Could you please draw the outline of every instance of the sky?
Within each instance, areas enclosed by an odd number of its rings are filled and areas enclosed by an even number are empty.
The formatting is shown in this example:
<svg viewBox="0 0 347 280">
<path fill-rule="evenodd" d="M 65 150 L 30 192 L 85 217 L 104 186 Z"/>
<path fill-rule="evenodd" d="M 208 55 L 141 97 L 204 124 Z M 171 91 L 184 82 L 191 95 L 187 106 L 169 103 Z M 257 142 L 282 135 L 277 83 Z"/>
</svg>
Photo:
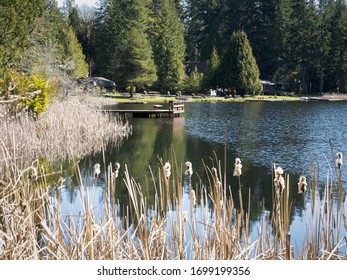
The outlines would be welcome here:
<svg viewBox="0 0 347 280">
<path fill-rule="evenodd" d="M 75 3 L 80 7 L 84 4 L 90 6 L 95 6 L 95 3 L 98 1 L 96 0 L 75 0 Z M 58 6 L 60 6 L 61 7 L 64 1 L 65 0 L 58 0 Z"/>
</svg>

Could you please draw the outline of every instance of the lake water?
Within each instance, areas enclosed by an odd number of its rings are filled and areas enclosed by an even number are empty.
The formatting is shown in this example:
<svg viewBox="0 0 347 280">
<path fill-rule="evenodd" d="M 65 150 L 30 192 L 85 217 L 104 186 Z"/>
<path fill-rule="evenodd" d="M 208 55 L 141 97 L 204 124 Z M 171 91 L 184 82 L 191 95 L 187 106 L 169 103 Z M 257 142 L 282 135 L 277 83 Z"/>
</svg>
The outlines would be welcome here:
<svg viewBox="0 0 347 280">
<path fill-rule="evenodd" d="M 186 160 L 192 161 L 194 172 L 191 181 L 193 187 L 206 178 L 204 164 L 211 168 L 215 165 L 216 156 L 220 161 L 224 173 L 224 150 L 226 146 L 226 173 L 227 181 L 236 197 L 239 183 L 236 177 L 232 176 L 236 156 L 241 158 L 243 167 L 241 181 L 245 203 L 244 208 L 248 207 L 248 194 L 250 189 L 251 227 L 252 233 L 255 237 L 263 211 L 272 211 L 272 166 L 281 166 L 290 177 L 291 228 L 292 238 L 299 244 L 303 238 L 304 224 L 310 203 L 309 194 L 297 194 L 297 183 L 300 175 L 306 175 L 310 183 L 312 166 L 319 167 L 320 181 L 318 192 L 321 198 L 324 193 L 324 186 L 327 179 L 336 179 L 333 159 L 338 151 L 347 155 L 347 102 L 263 102 L 223 103 L 203 102 L 201 103 L 186 103 L 184 116 L 175 118 L 166 118 L 130 119 L 134 132 L 119 148 L 108 147 L 105 152 L 106 163 L 120 162 L 123 171 L 126 163 L 130 174 L 139 184 L 151 186 L 150 166 L 155 175 L 160 165 L 158 157 L 165 161 L 172 160 L 172 151 L 174 151 L 178 166 L 183 167 Z M 102 153 L 82 159 L 79 164 L 84 191 L 89 192 L 95 212 L 102 211 L 105 189 L 102 170 L 101 177 L 95 182 L 92 177 L 94 164 L 103 162 Z M 59 190 L 63 215 L 84 212 L 80 197 L 81 188 L 75 175 L 66 171 L 66 181 L 64 187 Z M 122 183 L 122 171 L 118 180 L 119 184 L 116 195 L 116 210 L 119 215 L 129 202 L 127 192 L 123 182 Z M 183 205 L 189 206 L 189 193 L 188 184 L 185 180 Z M 345 167 L 342 172 L 343 189 L 345 189 L 346 175 Z"/>
</svg>

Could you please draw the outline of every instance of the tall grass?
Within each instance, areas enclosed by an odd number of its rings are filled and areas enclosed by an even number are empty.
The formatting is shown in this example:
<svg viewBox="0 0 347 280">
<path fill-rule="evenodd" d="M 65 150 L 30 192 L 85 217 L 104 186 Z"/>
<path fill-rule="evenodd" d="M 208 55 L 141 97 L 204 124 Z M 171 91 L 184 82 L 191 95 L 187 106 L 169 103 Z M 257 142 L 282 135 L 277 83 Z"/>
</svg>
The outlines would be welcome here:
<svg viewBox="0 0 347 280">
<path fill-rule="evenodd" d="M 310 185 L 311 207 L 307 213 L 306 234 L 302 245 L 296 248 L 291 239 L 289 218 L 290 200 L 289 176 L 285 176 L 286 186 L 282 193 L 274 191 L 273 209 L 270 217 L 264 214 L 257 230 L 259 235 L 255 240 L 251 240 L 249 225 L 250 209 L 244 208 L 241 202 L 249 198 L 243 198 L 240 190 L 237 197 L 233 197 L 232 188 L 222 177 L 223 166 L 217 159 L 209 166 L 205 165 L 207 184 L 201 181 L 196 186 L 192 185 L 173 155 L 171 161 L 172 170 L 170 178 L 165 177 L 164 163 L 160 160 L 159 175 L 146 185 L 141 185 L 131 177 L 126 167 L 120 176 L 129 193 L 129 203 L 122 216 L 117 215 L 114 208 L 114 196 L 118 181 L 112 174 L 112 163 L 107 170 L 107 188 L 105 192 L 106 198 L 103 203 L 102 215 L 97 215 L 89 202 L 91 198 L 86 189 L 92 187 L 84 184 L 81 177 L 81 200 L 85 209 L 77 216 L 62 217 L 58 188 L 52 186 L 48 188 L 44 175 L 36 179 L 32 178 L 32 166 L 13 173 L 14 163 L 10 153 L 6 158 L 0 184 L 0 259 L 148 259 L 152 260 L 171 259 L 175 260 L 186 259 L 237 259 L 241 260 L 256 259 L 346 259 L 346 236 L 340 236 L 341 227 L 347 228 L 345 206 L 346 193 L 342 194 L 337 201 L 340 207 L 335 207 L 336 200 L 332 199 L 332 189 L 336 188 L 331 181 L 327 182 L 324 199 L 320 200 L 316 191 L 316 177 Z M 149 205 L 146 193 L 146 187 L 155 188 L 155 201 L 153 205 Z M 194 192 L 196 203 L 191 199 L 187 209 L 183 204 L 183 192 L 190 193 Z M 189 190 L 183 189 L 188 179 Z M 47 189 L 57 193 L 52 196 Z M 214 172 L 212 168 L 216 168 L 218 179 Z M 81 176 L 77 168 L 77 175 Z"/>
<path fill-rule="evenodd" d="M 122 121 L 114 116 L 96 112 L 95 108 L 100 106 L 105 99 L 91 99 L 87 96 L 77 97 L 66 98 L 49 105 L 46 112 L 41 114 L 36 122 L 30 115 L 24 113 L 13 117 L 5 117 L 0 120 L 0 129 L 1 133 L 0 137 L 2 157 L 0 157 L 0 167 L 6 162 L 3 160 L 10 156 L 15 166 L 24 166 L 29 164 L 34 159 L 44 159 L 51 162 L 66 157 L 70 159 L 101 151 L 102 147 L 109 143 L 118 144 L 131 133 L 131 126 L 126 122 Z"/>
<path fill-rule="evenodd" d="M 274 186 L 263 186 L 273 188 L 271 215 L 264 213 L 257 229 L 257 238 L 250 236 L 250 200 L 252 192 L 242 185 L 242 177 L 238 175 L 238 185 L 234 186 L 227 183 L 225 154 L 223 165 L 215 155 L 210 166 L 203 162 L 207 178 L 204 183 L 201 178 L 194 186 L 176 158 L 173 149 L 170 158 L 171 173 L 169 177 L 163 161 L 159 159 L 159 175 L 142 184 L 133 179 L 126 166 L 116 178 L 112 164 L 107 165 L 104 158 L 105 197 L 100 214 L 90 204 L 91 197 L 87 189 L 95 186 L 83 183 L 77 164 L 76 172 L 80 183 L 80 199 L 83 205 L 83 211 L 77 215 L 62 216 L 59 186 L 50 184 L 45 170 L 38 159 L 45 158 L 52 161 L 64 154 L 71 158 L 100 150 L 110 141 L 119 141 L 132 130 L 129 125 L 109 116 L 97 113 L 89 103 L 77 98 L 50 105 L 48 112 L 35 121 L 26 116 L 1 122 L 0 153 L 0 259 L 65 259 L 69 260 L 94 259 L 147 259 L 154 260 L 171 259 L 175 260 L 188 259 L 234 259 L 238 260 L 259 259 L 346 259 L 346 235 L 341 235 L 343 227 L 347 232 L 346 206 L 346 192 L 342 188 L 341 176 L 338 172 L 335 181 L 328 177 L 322 201 L 317 190 L 319 179 L 319 169 L 312 164 L 309 190 L 310 208 L 305 211 L 306 232 L 301 245 L 297 246 L 290 235 L 290 197 L 289 176 L 284 174 L 285 186 L 279 193 Z M 121 217 L 115 209 L 117 184 L 125 184 L 129 197 L 129 205 L 119 205 L 124 209 Z M 147 189 L 154 189 L 154 203 L 149 203 Z M 184 205 L 184 195 L 190 195 L 189 205 Z"/>
</svg>

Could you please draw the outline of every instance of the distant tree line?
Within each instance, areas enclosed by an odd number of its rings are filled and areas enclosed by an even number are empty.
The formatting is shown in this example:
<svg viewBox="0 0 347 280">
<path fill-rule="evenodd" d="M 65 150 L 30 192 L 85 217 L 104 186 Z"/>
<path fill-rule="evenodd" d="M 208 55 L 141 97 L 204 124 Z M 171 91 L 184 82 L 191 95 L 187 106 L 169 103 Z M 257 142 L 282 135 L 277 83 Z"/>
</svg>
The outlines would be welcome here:
<svg viewBox="0 0 347 280">
<path fill-rule="evenodd" d="M 117 0 L 100 0 L 93 22 L 93 51 L 94 71 L 115 80 L 119 83 L 151 86 L 163 91 L 180 89 L 205 91 L 212 87 L 219 86 L 241 88 L 242 92 L 259 93 L 259 78 L 288 84 L 289 90 L 307 93 L 332 92 L 346 92 L 347 72 L 347 5 L 345 0 L 190 0 L 183 1 L 175 0 L 143 0 L 139 1 Z M 231 64 L 235 58 L 228 57 L 227 52 L 231 52 L 230 46 L 233 34 L 246 34 L 245 40 L 249 61 L 253 61 L 251 66 L 254 84 L 244 88 L 236 78 L 225 74 L 236 68 Z M 204 77 L 197 73 L 191 77 L 185 77 L 182 61 L 204 61 L 208 63 Z M 137 69 L 137 74 L 142 78 L 128 79 L 122 69 L 129 69 L 129 53 L 138 58 L 137 47 L 142 49 L 141 62 L 131 58 L 131 62 L 142 66 L 142 70 Z M 218 68 L 213 59 L 218 59 Z M 242 77 L 251 75 L 238 73 Z"/>
<path fill-rule="evenodd" d="M 190 93 L 206 93 L 211 88 L 222 87 L 241 94 L 259 94 L 261 89 L 260 79 L 286 83 L 291 91 L 307 93 L 332 92 L 346 92 L 347 74 L 347 3 L 343 0 L 188 0 L 99 0 L 96 8 L 78 7 L 73 0 L 65 0 L 62 8 L 58 8 L 56 0 L 1 0 L 0 5 L 0 28 L 4 31 L 0 35 L 0 95 L 12 88 L 8 86 L 14 70 L 24 73 L 39 73 L 46 78 L 50 76 L 77 79 L 89 75 L 100 75 L 115 81 L 120 88 L 130 87 L 144 90 L 151 89 L 167 92 L 178 93 L 182 91 Z M 185 65 L 189 61 L 206 61 L 206 69 L 204 75 L 195 69 L 187 76 Z"/>
<path fill-rule="evenodd" d="M 306 92 L 325 92 L 334 91 L 346 92 L 347 66 L 347 3 L 343 0 L 207 0 L 186 0 L 187 5 L 185 11 L 186 42 L 187 46 L 186 52 L 188 60 L 210 60 L 214 47 L 218 54 L 222 54 L 228 44 L 231 34 L 236 31 L 241 30 L 246 33 L 252 47 L 260 72 L 260 78 L 291 83 L 292 90 Z"/>
</svg>

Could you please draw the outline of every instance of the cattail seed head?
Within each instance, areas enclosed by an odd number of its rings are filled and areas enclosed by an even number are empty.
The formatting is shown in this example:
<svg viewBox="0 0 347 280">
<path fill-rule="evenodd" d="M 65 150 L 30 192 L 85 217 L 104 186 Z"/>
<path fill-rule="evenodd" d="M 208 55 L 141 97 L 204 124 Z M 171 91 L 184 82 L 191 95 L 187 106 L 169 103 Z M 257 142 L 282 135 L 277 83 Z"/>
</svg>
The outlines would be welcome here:
<svg viewBox="0 0 347 280">
<path fill-rule="evenodd" d="M 120 164 L 117 162 L 116 161 L 114 170 L 113 174 L 115 178 L 118 178 L 118 176 L 120 168 Z"/>
<path fill-rule="evenodd" d="M 239 176 L 237 177 L 241 176 L 242 172 L 242 166 L 240 158 L 236 158 L 235 161 L 234 167 L 235 165 L 233 176 Z"/>
<path fill-rule="evenodd" d="M 339 169 L 341 169 L 342 165 L 343 154 L 340 152 L 338 152 L 337 155 L 336 163 L 336 167 Z"/>
<path fill-rule="evenodd" d="M 305 176 L 300 176 L 298 184 L 298 193 L 305 193 L 307 189 L 307 181 Z"/>
<path fill-rule="evenodd" d="M 100 168 L 100 164 L 96 163 L 94 166 L 94 177 L 95 179 L 98 178 L 98 177 L 100 174 L 101 173 Z"/>
<path fill-rule="evenodd" d="M 274 184 L 276 191 L 276 192 L 280 193 L 284 190 L 285 186 L 285 181 L 282 175 L 283 173 L 283 169 L 281 167 L 277 167 L 274 172 L 275 172 Z"/>
<path fill-rule="evenodd" d="M 171 166 L 169 162 L 166 162 L 164 166 L 164 170 L 165 176 L 167 179 L 170 177 L 171 173 Z"/>
<path fill-rule="evenodd" d="M 192 176 L 193 173 L 192 164 L 190 161 L 187 161 L 185 164 L 186 168 L 186 172 L 185 172 L 187 176 Z"/>
</svg>

